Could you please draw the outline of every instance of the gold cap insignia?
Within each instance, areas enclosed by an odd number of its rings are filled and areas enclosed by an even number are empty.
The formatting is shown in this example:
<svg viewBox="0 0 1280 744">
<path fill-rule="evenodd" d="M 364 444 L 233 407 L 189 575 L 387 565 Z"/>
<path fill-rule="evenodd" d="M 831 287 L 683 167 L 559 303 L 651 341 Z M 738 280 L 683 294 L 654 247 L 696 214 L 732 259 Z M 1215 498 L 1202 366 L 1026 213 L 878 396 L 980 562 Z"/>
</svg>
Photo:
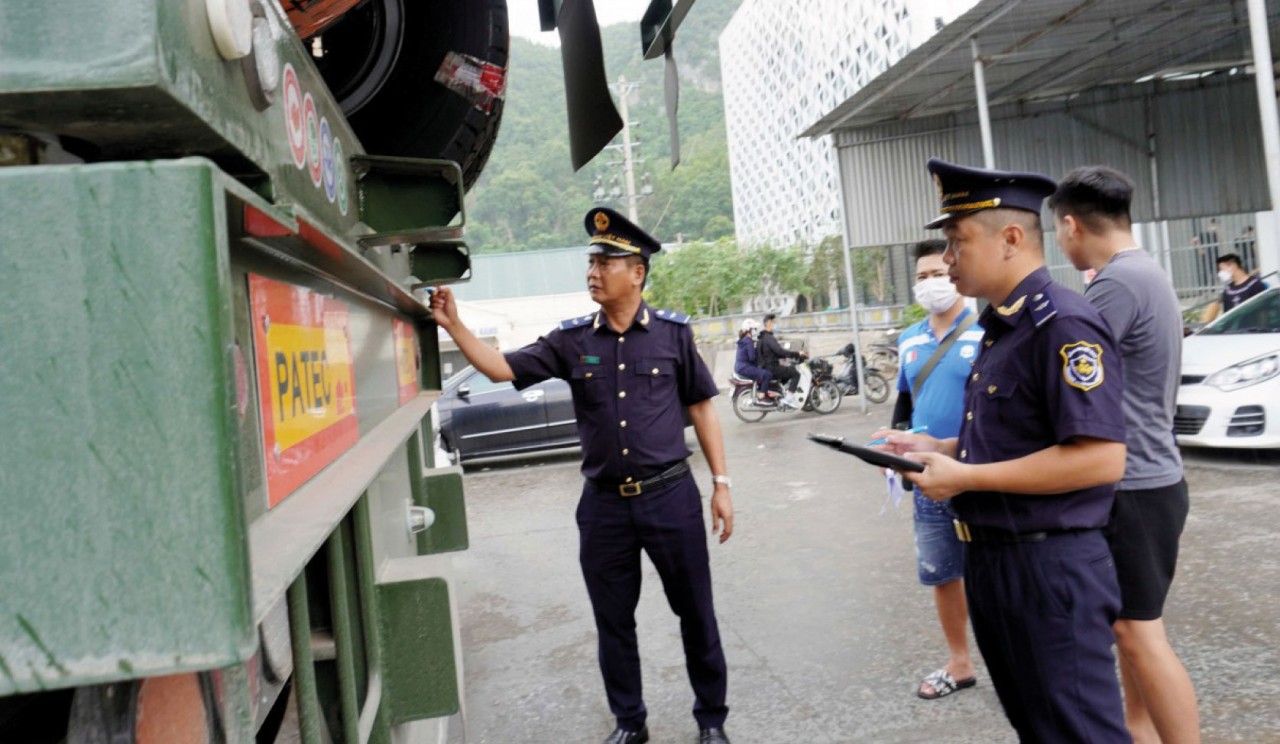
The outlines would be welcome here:
<svg viewBox="0 0 1280 744">
<path fill-rule="evenodd" d="M 610 224 L 609 217 L 603 212 L 597 212 L 594 218 L 594 224 L 597 230 L 602 232 L 608 229 Z"/>
</svg>

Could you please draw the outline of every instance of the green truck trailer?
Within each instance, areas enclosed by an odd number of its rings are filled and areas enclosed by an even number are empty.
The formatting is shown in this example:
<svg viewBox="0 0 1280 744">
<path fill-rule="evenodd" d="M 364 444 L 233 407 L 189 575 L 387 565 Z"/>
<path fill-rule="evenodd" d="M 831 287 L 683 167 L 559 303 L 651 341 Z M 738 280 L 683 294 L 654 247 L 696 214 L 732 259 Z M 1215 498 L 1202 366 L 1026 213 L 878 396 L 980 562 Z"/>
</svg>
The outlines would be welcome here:
<svg viewBox="0 0 1280 744">
<path fill-rule="evenodd" d="M 414 145 L 371 156 L 361 139 L 391 137 L 383 110 L 408 93 L 377 57 L 377 34 L 399 33 L 401 64 L 426 46 L 448 45 L 502 73 L 507 43 L 503 3 L 347 3 L 348 19 L 305 42 L 294 31 L 298 20 L 274 0 L 3 0 L 0 4 L 0 221 L 0 505 L 0 741 L 94 743 L 438 741 L 462 702 L 458 623 L 447 555 L 468 546 L 461 473 L 432 463 L 430 408 L 440 384 L 435 330 L 424 302 L 424 288 L 467 277 L 462 194 L 482 166 L 500 116 L 501 98 L 480 102 L 447 89 L 401 102 Z M 371 119 L 357 137 L 353 96 Z"/>
<path fill-rule="evenodd" d="M 434 463 L 430 410 L 441 386 L 437 334 L 425 302 L 431 287 L 469 278 L 463 197 L 487 161 L 501 119 L 508 47 L 506 0 L 0 0 L 0 714 L 0 743 L 157 744 L 272 742 L 444 742 L 450 721 L 465 721 L 458 617 L 448 557 L 468 544 L 461 471 Z M 574 167 L 593 157 L 621 126 L 605 86 L 598 30 L 589 0 L 537 0 L 544 29 L 561 29 Z M 640 28 L 646 56 L 670 55 L 673 33 L 693 0 L 654 0 Z"/>
</svg>

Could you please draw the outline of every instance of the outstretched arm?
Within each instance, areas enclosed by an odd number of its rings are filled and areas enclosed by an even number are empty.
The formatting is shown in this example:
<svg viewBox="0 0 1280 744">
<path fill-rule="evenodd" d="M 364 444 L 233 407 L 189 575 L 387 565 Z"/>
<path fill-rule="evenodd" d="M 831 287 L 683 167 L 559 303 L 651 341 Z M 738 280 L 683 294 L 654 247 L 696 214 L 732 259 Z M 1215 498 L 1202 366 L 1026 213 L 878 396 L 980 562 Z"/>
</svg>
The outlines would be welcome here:
<svg viewBox="0 0 1280 744">
<path fill-rule="evenodd" d="M 431 299 L 432 316 L 436 323 L 449 334 L 468 361 L 479 371 L 494 382 L 512 381 L 515 375 L 506 358 L 501 352 L 478 339 L 459 319 L 456 302 L 450 290 L 444 286 L 435 290 Z"/>
</svg>

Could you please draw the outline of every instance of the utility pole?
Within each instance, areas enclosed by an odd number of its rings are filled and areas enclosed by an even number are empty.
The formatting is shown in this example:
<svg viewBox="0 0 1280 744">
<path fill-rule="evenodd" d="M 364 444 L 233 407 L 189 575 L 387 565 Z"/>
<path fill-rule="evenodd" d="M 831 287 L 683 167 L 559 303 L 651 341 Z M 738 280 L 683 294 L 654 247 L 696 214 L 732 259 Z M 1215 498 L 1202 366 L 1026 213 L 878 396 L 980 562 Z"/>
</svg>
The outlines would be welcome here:
<svg viewBox="0 0 1280 744">
<path fill-rule="evenodd" d="M 600 203 L 610 199 L 622 202 L 626 205 L 627 216 L 634 223 L 638 223 L 638 200 L 654 193 L 648 172 L 642 174 L 639 192 L 636 187 L 635 164 L 645 162 L 634 155 L 634 150 L 642 144 L 632 140 L 628 108 L 629 94 L 640 86 L 637 82 L 628 83 L 624 77 L 620 77 L 617 86 L 619 94 L 619 112 L 623 123 L 621 143 L 608 145 L 609 149 L 621 150 L 622 160 L 609 162 L 610 166 L 623 166 L 622 184 L 618 184 L 618 175 L 614 175 L 606 186 L 604 176 L 597 176 L 592 195 L 595 202 Z"/>
<path fill-rule="evenodd" d="M 632 223 L 638 223 L 637 196 L 635 186 L 634 167 L 632 152 L 631 126 L 628 114 L 628 103 L 629 93 L 636 88 L 637 84 L 628 84 L 624 77 L 620 77 L 618 82 L 620 98 L 620 113 L 623 123 L 622 135 L 623 139 L 622 148 L 628 217 Z"/>
</svg>

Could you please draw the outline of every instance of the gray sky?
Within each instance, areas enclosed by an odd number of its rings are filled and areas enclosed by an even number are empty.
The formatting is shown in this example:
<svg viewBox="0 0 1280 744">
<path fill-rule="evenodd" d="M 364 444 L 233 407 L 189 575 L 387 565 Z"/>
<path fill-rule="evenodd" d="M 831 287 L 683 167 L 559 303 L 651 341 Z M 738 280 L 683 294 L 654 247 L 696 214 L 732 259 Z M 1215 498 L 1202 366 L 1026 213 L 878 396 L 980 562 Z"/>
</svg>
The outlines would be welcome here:
<svg viewBox="0 0 1280 744">
<path fill-rule="evenodd" d="M 558 36 L 555 31 L 546 33 L 540 32 L 540 27 L 537 0 L 508 0 L 509 21 L 511 34 L 549 45 L 558 46 Z M 639 21 L 649 4 L 649 0 L 595 0 L 594 4 L 597 18 L 601 26 L 626 21 Z"/>
</svg>

